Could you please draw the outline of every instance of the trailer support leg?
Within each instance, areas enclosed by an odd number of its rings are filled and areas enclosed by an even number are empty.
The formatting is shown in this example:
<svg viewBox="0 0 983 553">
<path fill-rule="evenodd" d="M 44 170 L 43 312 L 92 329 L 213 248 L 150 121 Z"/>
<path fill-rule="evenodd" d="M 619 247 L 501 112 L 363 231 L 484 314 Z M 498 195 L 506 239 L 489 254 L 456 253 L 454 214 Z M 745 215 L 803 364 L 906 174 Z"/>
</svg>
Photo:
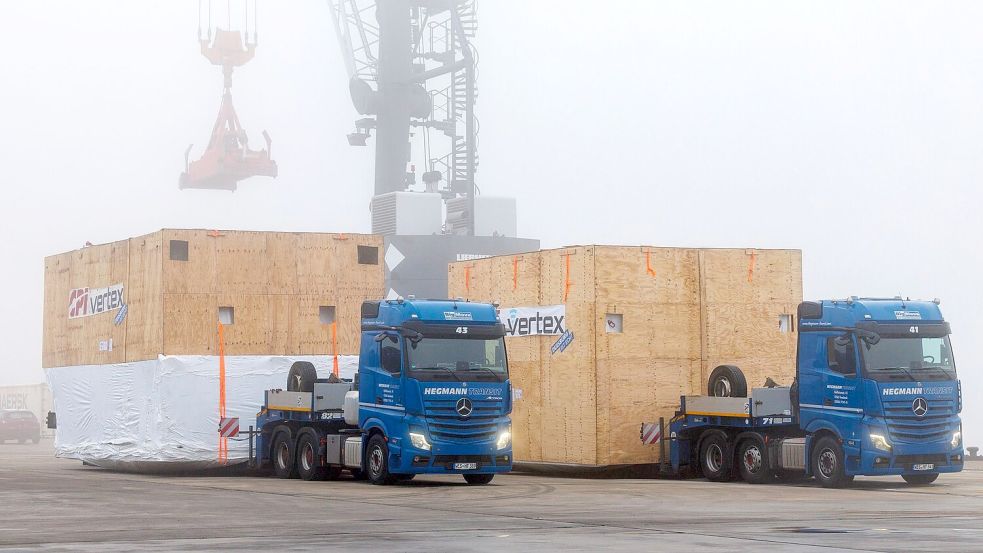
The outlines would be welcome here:
<svg viewBox="0 0 983 553">
<path fill-rule="evenodd" d="M 253 435 L 253 426 L 249 426 L 248 438 L 249 448 L 248 466 L 251 468 L 255 468 L 254 450 Z"/>
</svg>

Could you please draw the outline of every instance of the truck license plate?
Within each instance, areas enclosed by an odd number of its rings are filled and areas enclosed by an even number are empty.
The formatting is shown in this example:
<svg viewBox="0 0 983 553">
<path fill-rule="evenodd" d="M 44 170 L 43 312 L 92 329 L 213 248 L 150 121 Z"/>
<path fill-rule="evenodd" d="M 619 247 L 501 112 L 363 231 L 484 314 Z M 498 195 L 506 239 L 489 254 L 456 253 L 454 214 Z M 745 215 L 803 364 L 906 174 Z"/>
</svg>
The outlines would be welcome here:
<svg viewBox="0 0 983 553">
<path fill-rule="evenodd" d="M 473 462 L 468 463 L 455 463 L 453 466 L 454 470 L 472 470 L 477 469 L 477 463 Z"/>
<path fill-rule="evenodd" d="M 912 468 L 912 470 L 917 471 L 923 471 L 930 470 L 934 469 L 934 464 L 914 464 Z"/>
</svg>

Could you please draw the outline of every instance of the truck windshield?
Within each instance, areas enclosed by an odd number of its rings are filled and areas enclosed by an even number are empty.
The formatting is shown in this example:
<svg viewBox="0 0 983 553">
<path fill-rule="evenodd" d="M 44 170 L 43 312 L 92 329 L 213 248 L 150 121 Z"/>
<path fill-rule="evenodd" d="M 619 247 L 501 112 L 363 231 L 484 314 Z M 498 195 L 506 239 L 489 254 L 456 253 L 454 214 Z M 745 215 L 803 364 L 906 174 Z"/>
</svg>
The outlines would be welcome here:
<svg viewBox="0 0 983 553">
<path fill-rule="evenodd" d="M 956 380 L 956 370 L 948 336 L 942 337 L 884 337 L 875 344 L 864 344 L 863 353 L 865 370 L 868 378 L 879 381 L 911 381 Z"/>
<path fill-rule="evenodd" d="M 419 380 L 430 381 L 476 381 L 480 380 L 503 382 L 508 378 L 504 339 L 438 338 L 425 338 L 415 343 L 410 342 L 408 354 L 409 370 L 408 376 Z"/>
</svg>

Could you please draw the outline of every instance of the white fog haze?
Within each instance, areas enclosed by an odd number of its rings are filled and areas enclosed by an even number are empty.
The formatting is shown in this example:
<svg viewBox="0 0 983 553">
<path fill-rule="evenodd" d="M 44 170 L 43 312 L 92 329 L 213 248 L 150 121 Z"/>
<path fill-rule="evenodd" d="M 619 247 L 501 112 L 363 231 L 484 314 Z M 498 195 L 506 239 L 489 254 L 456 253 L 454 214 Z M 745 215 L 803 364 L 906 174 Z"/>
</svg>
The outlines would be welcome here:
<svg viewBox="0 0 983 553">
<path fill-rule="evenodd" d="M 485 0 L 478 5 L 480 163 L 476 181 L 484 194 L 517 198 L 519 237 L 541 239 L 544 249 L 574 244 L 601 244 L 802 249 L 805 299 L 899 295 L 924 299 L 941 298 L 963 387 L 966 445 L 983 445 L 982 375 L 983 351 L 980 288 L 982 220 L 977 211 L 983 174 L 983 4 L 975 2 L 696 2 Z M 189 143 L 198 156 L 209 137 L 222 94 L 221 72 L 200 55 L 195 1 L 5 1 L 0 8 L 0 155 L 4 196 L 1 206 L 4 307 L 0 327 L 5 353 L 0 384 L 40 383 L 44 256 L 169 228 L 371 232 L 368 204 L 373 192 L 373 142 L 366 148 L 349 147 L 346 137 L 358 115 L 351 104 L 346 73 L 325 0 L 260 1 L 256 58 L 235 72 L 232 93 L 240 120 L 255 148 L 268 130 L 280 176 L 245 179 L 235 193 L 177 189 Z"/>
</svg>

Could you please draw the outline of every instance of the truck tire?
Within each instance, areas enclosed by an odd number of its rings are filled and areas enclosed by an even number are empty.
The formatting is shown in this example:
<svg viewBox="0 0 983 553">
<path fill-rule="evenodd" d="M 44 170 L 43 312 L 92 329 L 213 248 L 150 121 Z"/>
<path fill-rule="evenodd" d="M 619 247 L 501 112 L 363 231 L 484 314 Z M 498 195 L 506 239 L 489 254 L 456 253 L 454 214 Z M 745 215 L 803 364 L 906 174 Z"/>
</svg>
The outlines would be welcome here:
<svg viewBox="0 0 983 553">
<path fill-rule="evenodd" d="M 775 473 L 770 466 L 766 448 L 760 439 L 752 437 L 744 440 L 739 447 L 737 459 L 737 465 L 742 478 L 749 484 L 763 484 L 775 481 Z"/>
<path fill-rule="evenodd" d="M 849 484 L 854 479 L 845 475 L 844 456 L 842 447 L 837 439 L 831 436 L 826 436 L 819 439 L 813 449 L 811 458 L 813 475 L 824 488 L 841 488 Z"/>
<path fill-rule="evenodd" d="M 715 368 L 712 372 L 708 381 L 708 395 L 715 397 L 747 397 L 747 384 L 746 379 L 742 372 L 737 366 L 731 365 L 722 365 Z"/>
<path fill-rule="evenodd" d="M 732 470 L 732 456 L 728 454 L 729 446 L 725 435 L 717 432 L 712 432 L 703 439 L 700 448 L 700 465 L 704 476 L 709 480 L 716 482 L 724 482 L 731 480 Z"/>
<path fill-rule="evenodd" d="M 298 361 L 293 363 L 288 374 L 287 383 L 287 391 L 300 392 L 312 392 L 317 376 L 316 370 L 311 362 L 302 361 Z"/>
<path fill-rule="evenodd" d="M 308 432 L 303 434 L 298 443 L 297 450 L 296 469 L 301 479 L 308 481 L 318 481 L 326 479 L 328 472 L 327 467 L 321 466 L 318 453 L 319 447 L 319 441 L 316 435 Z"/>
<path fill-rule="evenodd" d="M 385 437 L 380 434 L 375 434 L 370 439 L 367 446 L 364 464 L 367 477 L 372 484 L 379 485 L 385 485 L 392 484 L 395 480 L 394 476 L 389 472 L 388 461 L 388 448 Z"/>
<path fill-rule="evenodd" d="M 489 483 L 493 480 L 494 474 L 464 474 L 463 476 L 468 485 L 485 485 Z"/>
<path fill-rule="evenodd" d="M 922 486 L 932 484 L 939 476 L 938 472 L 931 474 L 903 474 L 902 477 L 909 485 L 916 486 Z"/>
<path fill-rule="evenodd" d="M 294 461 L 295 454 L 288 434 L 284 432 L 280 432 L 275 439 L 271 452 L 275 475 L 279 478 L 285 479 L 296 478 L 298 477 L 297 467 Z"/>
</svg>

